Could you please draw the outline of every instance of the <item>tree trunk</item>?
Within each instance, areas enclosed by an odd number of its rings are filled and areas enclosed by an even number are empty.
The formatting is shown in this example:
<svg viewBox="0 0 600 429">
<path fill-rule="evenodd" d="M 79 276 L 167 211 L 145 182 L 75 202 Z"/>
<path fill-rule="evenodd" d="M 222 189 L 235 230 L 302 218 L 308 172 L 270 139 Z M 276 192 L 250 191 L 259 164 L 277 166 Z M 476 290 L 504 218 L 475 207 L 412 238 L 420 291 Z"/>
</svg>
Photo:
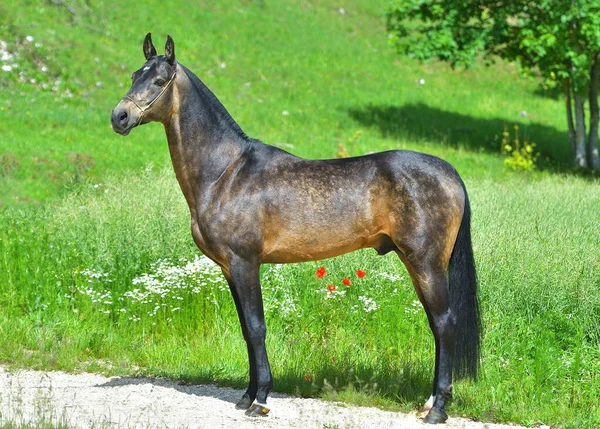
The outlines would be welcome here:
<svg viewBox="0 0 600 429">
<path fill-rule="evenodd" d="M 588 138 L 588 146 L 587 150 L 589 163 L 590 167 L 595 170 L 600 170 L 600 158 L 598 142 L 598 131 L 600 115 L 600 109 L 598 103 L 598 92 L 600 73 L 600 66 L 598 63 L 599 57 L 596 56 L 592 65 L 590 75 L 590 89 L 589 93 L 590 113 L 590 126 Z"/>
<path fill-rule="evenodd" d="M 575 134 L 575 128 L 573 119 L 572 102 L 570 80 L 566 78 L 563 83 L 564 85 L 565 100 L 566 106 L 567 119 L 569 135 L 569 139 L 571 146 L 574 156 L 576 152 L 576 148 L 575 141 L 576 143 Z"/>
<path fill-rule="evenodd" d="M 588 167 L 586 152 L 586 129 L 585 124 L 584 97 L 579 94 L 574 95 L 575 109 L 575 164 L 577 167 L 586 168 Z"/>
</svg>

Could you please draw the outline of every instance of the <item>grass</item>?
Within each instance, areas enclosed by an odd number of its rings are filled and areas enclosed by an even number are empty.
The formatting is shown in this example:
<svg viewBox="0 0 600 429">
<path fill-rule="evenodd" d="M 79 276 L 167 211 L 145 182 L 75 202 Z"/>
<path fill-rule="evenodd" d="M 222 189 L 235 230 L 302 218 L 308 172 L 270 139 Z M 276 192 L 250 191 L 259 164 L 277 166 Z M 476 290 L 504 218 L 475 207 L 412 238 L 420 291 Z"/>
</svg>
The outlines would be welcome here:
<svg viewBox="0 0 600 429">
<path fill-rule="evenodd" d="M 185 267 L 197 254 L 188 235 L 186 208 L 169 169 L 157 174 L 151 171 L 135 176 L 125 183 L 116 178 L 99 189 L 91 186 L 32 213 L 18 208 L 3 212 L 1 278 L 2 332 L 0 359 L 21 366 L 37 368 L 83 369 L 125 374 L 141 373 L 179 378 L 191 381 L 243 386 L 247 375 L 245 350 L 231 298 L 223 283 L 213 283 L 214 271 L 204 268 L 173 272 L 172 267 Z M 482 380 L 457 383 L 453 415 L 464 414 L 478 419 L 527 423 L 561 424 L 567 427 L 593 427 L 598 423 L 597 400 L 600 390 L 600 339 L 597 242 L 599 238 L 593 214 L 600 200 L 597 184 L 574 178 L 549 178 L 534 182 L 512 179 L 502 182 L 468 181 L 474 212 L 474 240 L 480 276 L 485 330 Z M 323 262 L 265 267 L 262 274 L 269 329 L 268 345 L 278 390 L 309 396 L 317 395 L 404 410 L 414 409 L 428 395 L 433 362 L 433 339 L 403 267 L 393 256 L 377 257 L 374 252 L 363 251 Z M 156 280 L 162 289 L 144 300 L 131 298 L 131 290 L 155 290 Z M 360 296 L 376 301 L 378 308 L 368 313 Z M 345 292 L 326 299 L 329 282 Z M 565 210 L 564 195 L 580 197 Z M 322 264 L 329 274 L 318 280 L 315 272 Z M 363 280 L 355 275 L 357 268 L 368 272 Z M 353 282 L 349 288 L 341 284 L 344 276 Z M 44 229 L 32 226 L 31 215 Z M 155 263 L 164 259 L 162 274 Z"/>
<path fill-rule="evenodd" d="M 501 64 L 489 71 L 482 67 L 468 71 L 454 71 L 439 62 L 422 65 L 396 55 L 386 43 L 383 16 L 385 2 L 356 1 L 342 15 L 336 2 L 202 2 L 182 15 L 179 7 L 150 2 L 143 9 L 134 4 L 118 5 L 110 1 L 95 1 L 90 8 L 82 1 L 71 2 L 76 15 L 59 5 L 13 1 L 2 6 L 4 36 L 19 68 L 0 74 L 1 83 L 7 86 L 0 94 L 0 152 L 4 158 L 0 199 L 5 206 L 21 202 L 43 202 L 64 194 L 75 184 L 89 179 L 100 183 L 105 175 L 138 171 L 150 162 L 162 166 L 168 157 L 160 125 L 143 127 L 125 139 L 110 131 L 109 113 L 126 91 L 131 73 L 142 65 L 141 42 L 146 31 L 152 31 L 159 51 L 167 32 L 175 38 L 177 57 L 211 87 L 249 135 L 293 149 L 298 155 L 315 158 L 334 156 L 342 143 L 352 155 L 398 147 L 425 150 L 449 159 L 467 177 L 503 177 L 509 174 L 498 157 L 504 125 L 519 124 L 523 133 L 536 143 L 543 156 L 543 168 L 564 169 L 570 156 L 562 103 L 536 93 L 538 82 L 519 78 L 516 66 Z M 361 130 L 360 139 L 352 138 Z"/>
<path fill-rule="evenodd" d="M 310 158 L 334 157 L 341 149 L 352 155 L 393 148 L 415 149 L 439 155 L 454 164 L 466 180 L 472 201 L 474 245 L 479 270 L 485 333 L 481 381 L 457 383 L 450 413 L 485 420 L 589 429 L 600 425 L 600 328 L 599 231 L 597 217 L 600 195 L 597 179 L 566 176 L 569 155 L 562 103 L 543 94 L 535 80 L 522 80 L 511 63 L 460 72 L 438 63 L 422 65 L 396 55 L 386 45 L 382 12 L 386 2 L 356 1 L 341 14 L 336 1 L 277 1 L 201 2 L 194 8 L 149 1 L 144 6 L 108 1 L 68 3 L 74 12 L 52 3 L 10 2 L 0 5 L 0 31 L 20 68 L 0 74 L 0 226 L 0 360 L 11 365 L 42 369 L 89 370 L 120 374 L 149 374 L 242 387 L 247 381 L 247 358 L 232 300 L 211 269 L 191 264 L 198 253 L 189 235 L 189 215 L 170 168 L 162 126 L 153 124 L 138 128 L 126 140 L 111 132 L 108 117 L 127 89 L 129 74 L 142 64 L 141 40 L 151 30 L 157 47 L 168 32 L 175 38 L 177 57 L 211 87 L 248 134 Z M 404 269 L 394 257 L 363 251 L 318 263 L 264 267 L 262 274 L 269 329 L 268 344 L 277 390 L 408 411 L 417 408 L 430 394 L 433 360 L 433 339 Z M 537 172 L 522 174 L 508 170 L 499 154 L 504 127 L 516 124 L 542 154 Z M 346 293 L 327 298 L 326 287 L 330 282 Z M 134 295 L 154 284 L 162 285 L 161 293 Z M 323 280 L 314 275 L 321 265 L 329 272 Z M 357 268 L 368 272 L 363 280 L 355 275 Z M 345 276 L 353 282 L 348 289 L 340 282 Z M 370 299 L 379 307 L 366 313 Z"/>
</svg>

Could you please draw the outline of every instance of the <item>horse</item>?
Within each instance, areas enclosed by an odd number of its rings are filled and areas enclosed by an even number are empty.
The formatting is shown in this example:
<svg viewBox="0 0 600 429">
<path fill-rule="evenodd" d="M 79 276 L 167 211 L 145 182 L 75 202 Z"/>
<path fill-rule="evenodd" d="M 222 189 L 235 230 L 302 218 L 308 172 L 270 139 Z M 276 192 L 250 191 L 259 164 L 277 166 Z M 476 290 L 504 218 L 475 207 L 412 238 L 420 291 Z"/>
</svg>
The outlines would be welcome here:
<svg viewBox="0 0 600 429">
<path fill-rule="evenodd" d="M 454 167 L 440 158 L 412 151 L 394 150 L 354 157 L 322 160 L 304 159 L 247 136 L 215 96 L 196 75 L 176 60 L 174 40 L 168 35 L 163 55 L 158 55 L 149 32 L 143 41 L 144 65 L 132 74 L 132 86 L 111 113 L 112 130 L 125 137 L 135 127 L 151 122 L 163 123 L 176 177 L 191 213 L 191 233 L 197 248 L 220 267 L 232 293 L 247 348 L 249 363 L 249 385 L 236 407 L 250 416 L 262 416 L 268 414 L 267 397 L 274 386 L 265 344 L 266 331 L 259 272 L 262 263 L 290 263 L 325 259 L 363 248 L 374 248 L 380 256 L 394 251 L 407 269 L 435 339 L 435 368 L 432 394 L 418 413 L 428 423 L 444 423 L 448 417 L 445 408 L 452 395 L 453 370 L 455 379 L 466 377 L 476 379 L 479 365 L 481 327 L 476 270 L 471 240 L 470 205 L 465 186 Z"/>
</svg>

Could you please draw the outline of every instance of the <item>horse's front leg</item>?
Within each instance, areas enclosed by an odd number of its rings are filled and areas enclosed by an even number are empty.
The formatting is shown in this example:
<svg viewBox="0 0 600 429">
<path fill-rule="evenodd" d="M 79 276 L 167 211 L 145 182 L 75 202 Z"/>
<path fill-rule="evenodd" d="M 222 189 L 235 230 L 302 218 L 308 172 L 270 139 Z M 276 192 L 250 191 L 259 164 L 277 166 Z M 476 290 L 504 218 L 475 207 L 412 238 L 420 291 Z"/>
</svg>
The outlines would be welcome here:
<svg viewBox="0 0 600 429">
<path fill-rule="evenodd" d="M 253 416 L 265 415 L 270 411 L 266 406 L 267 397 L 273 386 L 273 380 L 265 346 L 266 328 L 259 275 L 259 264 L 255 264 L 238 257 L 233 257 L 230 262 L 230 266 L 223 270 L 229 284 L 239 317 L 243 335 L 247 344 L 249 360 L 250 378 L 248 389 L 236 406 L 239 409 L 246 409 L 246 415 Z"/>
</svg>

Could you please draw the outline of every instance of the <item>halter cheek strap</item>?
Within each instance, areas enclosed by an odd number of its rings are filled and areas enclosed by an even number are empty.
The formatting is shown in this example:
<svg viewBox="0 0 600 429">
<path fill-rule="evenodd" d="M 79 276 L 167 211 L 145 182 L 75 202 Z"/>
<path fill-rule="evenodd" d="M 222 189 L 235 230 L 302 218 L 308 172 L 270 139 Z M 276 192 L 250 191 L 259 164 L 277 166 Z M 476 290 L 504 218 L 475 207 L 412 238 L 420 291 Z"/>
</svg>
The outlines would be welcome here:
<svg viewBox="0 0 600 429">
<path fill-rule="evenodd" d="M 158 95 L 152 100 L 142 109 L 128 94 L 123 98 L 128 100 L 136 106 L 140 112 L 138 119 L 134 125 L 135 126 L 140 124 L 146 111 L 160 98 L 169 87 L 172 83 L 176 76 L 177 70 L 176 68 L 174 72 L 169 80 L 164 86 Z"/>
</svg>

